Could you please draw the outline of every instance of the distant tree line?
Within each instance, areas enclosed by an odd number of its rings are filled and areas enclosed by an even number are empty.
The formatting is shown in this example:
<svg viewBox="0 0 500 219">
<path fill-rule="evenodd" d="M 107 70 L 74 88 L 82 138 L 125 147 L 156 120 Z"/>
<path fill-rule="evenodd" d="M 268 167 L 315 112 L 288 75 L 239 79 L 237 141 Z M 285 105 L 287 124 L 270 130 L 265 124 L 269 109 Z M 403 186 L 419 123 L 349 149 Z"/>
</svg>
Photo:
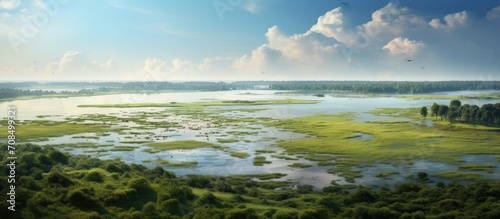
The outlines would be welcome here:
<svg viewBox="0 0 500 219">
<path fill-rule="evenodd" d="M 45 90 L 36 89 L 38 90 L 32 90 L 28 89 L 24 90 L 23 89 L 5 88 L 0 88 L 0 99 L 5 98 L 14 98 L 24 96 L 37 96 L 52 95 L 59 94 L 55 91 Z M 69 91 L 63 91 L 59 93 L 61 94 L 92 94 L 96 92 L 92 90 L 82 89 L 83 90 L 73 92 Z"/>
<path fill-rule="evenodd" d="M 153 91 L 176 90 L 226 91 L 224 90 L 260 89 L 287 90 L 297 90 L 306 92 L 325 91 L 347 91 L 359 93 L 398 93 L 402 94 L 423 93 L 466 90 L 500 90 L 500 81 L 442 81 L 430 82 L 392 81 L 240 81 L 228 83 L 226 82 L 204 82 L 200 81 L 184 82 L 150 81 L 142 82 L 46 82 L 42 83 L 38 82 L 16 82 L 0 83 L 0 98 L 14 97 L 28 95 L 36 96 L 50 94 L 51 91 L 43 91 L 30 88 L 47 87 L 78 87 L 87 89 L 78 92 L 86 92 L 97 91 L 101 92 L 114 91 L 124 92 L 131 91 Z"/>
<path fill-rule="evenodd" d="M 500 89 L 500 81 L 437 81 L 433 82 L 425 81 L 420 82 L 410 81 L 285 81 L 281 82 L 275 82 L 270 85 L 270 89 L 279 90 L 328 90 L 349 91 L 361 93 L 402 93 L 406 94 L 419 93 L 442 92 L 447 91 L 472 90 L 496 90 Z"/>
<path fill-rule="evenodd" d="M 462 105 L 460 100 L 452 100 L 449 105 L 441 105 L 434 103 L 431 107 L 431 115 L 437 119 L 438 115 L 441 120 L 448 119 L 450 123 L 459 122 L 472 124 L 493 125 L 500 125 L 500 103 L 490 104 L 484 104 L 480 107 L 475 105 L 466 104 Z M 420 113 L 423 117 L 427 116 L 427 108 L 422 106 Z"/>
</svg>

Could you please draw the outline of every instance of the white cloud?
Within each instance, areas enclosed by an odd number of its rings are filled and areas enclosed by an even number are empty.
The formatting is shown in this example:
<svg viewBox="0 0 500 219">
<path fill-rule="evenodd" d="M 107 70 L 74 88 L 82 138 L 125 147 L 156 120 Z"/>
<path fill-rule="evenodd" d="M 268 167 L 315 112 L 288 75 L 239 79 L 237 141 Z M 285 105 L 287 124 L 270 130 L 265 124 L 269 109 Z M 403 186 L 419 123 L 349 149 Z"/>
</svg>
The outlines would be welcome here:
<svg viewBox="0 0 500 219">
<path fill-rule="evenodd" d="M 243 9 L 244 9 L 249 12 L 253 14 L 257 14 L 260 8 L 259 7 L 258 3 L 255 1 L 246 1 L 245 4 L 242 5 Z"/>
<path fill-rule="evenodd" d="M 397 35 L 399 35 L 406 30 L 411 29 L 416 29 L 421 28 L 425 26 L 425 21 L 421 18 L 419 16 L 415 15 L 406 7 L 401 8 L 396 4 L 390 3 L 382 8 L 376 11 L 372 15 L 372 20 L 357 28 L 361 30 L 370 37 L 375 37 L 380 34 L 384 32 L 388 32 Z"/>
<path fill-rule="evenodd" d="M 333 38 L 342 43 L 349 45 L 353 45 L 353 35 L 352 30 L 347 30 L 344 24 L 344 17 L 341 12 L 341 8 L 339 7 L 334 9 L 319 17 L 316 24 L 312 26 L 311 31 L 323 34 L 327 37 Z"/>
<path fill-rule="evenodd" d="M 393 55 L 401 55 L 412 56 L 418 52 L 421 49 L 425 47 L 425 45 L 423 42 L 419 42 L 411 40 L 407 39 L 409 38 L 403 38 L 399 37 L 392 40 L 386 45 L 382 48 L 385 50 L 390 54 Z"/>
<path fill-rule="evenodd" d="M 461 26 L 465 26 L 468 22 L 470 18 L 469 14 L 465 11 L 461 11 L 463 12 L 452 13 L 454 14 L 449 14 L 444 17 L 445 24 L 444 24 L 438 19 L 432 19 L 429 23 L 429 25 L 436 29 L 452 29 Z"/>
<path fill-rule="evenodd" d="M 494 8 L 488 12 L 487 13 L 486 18 L 490 20 L 500 19 L 500 6 L 498 6 Z"/>
<path fill-rule="evenodd" d="M 87 56 L 87 55 L 78 51 L 67 51 L 58 61 L 52 62 L 46 65 L 45 69 L 45 73 L 50 74 L 64 75 L 64 77 L 68 77 L 72 76 L 75 77 L 75 74 L 96 75 L 102 76 L 102 74 L 108 74 L 117 72 L 119 69 L 117 62 L 111 59 L 103 63 L 100 63 L 96 61 L 90 61 Z M 81 78 L 81 75 L 77 76 Z"/>
<path fill-rule="evenodd" d="M 20 0 L 1 0 L 0 3 L 0 8 L 2 8 L 7 10 L 11 10 L 17 8 L 20 4 L 21 3 Z"/>
</svg>

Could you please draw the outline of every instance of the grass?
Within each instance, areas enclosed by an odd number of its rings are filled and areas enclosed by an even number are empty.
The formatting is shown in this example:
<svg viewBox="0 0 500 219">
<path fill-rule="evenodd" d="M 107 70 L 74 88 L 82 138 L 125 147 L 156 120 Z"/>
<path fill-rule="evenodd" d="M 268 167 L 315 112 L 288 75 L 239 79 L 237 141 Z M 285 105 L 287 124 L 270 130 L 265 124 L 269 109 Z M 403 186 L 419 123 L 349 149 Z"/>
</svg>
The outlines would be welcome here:
<svg viewBox="0 0 500 219">
<path fill-rule="evenodd" d="M 432 175 L 432 176 L 437 177 L 455 180 L 471 180 L 478 179 L 482 178 L 482 175 L 478 173 L 470 172 L 449 171 L 448 171 L 444 172 L 443 172 Z"/>
<path fill-rule="evenodd" d="M 41 138 L 46 137 L 57 137 L 67 135 L 85 133 L 98 133 L 103 132 L 103 128 L 94 125 L 72 124 L 64 122 L 42 121 L 32 121 L 29 123 L 16 124 L 15 129 L 15 133 L 16 139 L 24 140 L 29 139 Z M 0 132 L 0 138 L 7 138 L 7 134 L 6 130 L 5 132 Z M 8 124 L 6 122 L 2 124 Z"/>
<path fill-rule="evenodd" d="M 278 159 L 291 160 L 298 160 L 298 159 L 293 157 L 282 155 L 271 155 L 271 157 L 278 158 Z"/>
<path fill-rule="evenodd" d="M 145 145 L 148 146 L 158 150 L 181 150 L 179 149 L 187 150 L 203 148 L 207 148 L 222 149 L 222 147 L 221 146 L 206 142 L 197 141 L 191 140 L 187 140 L 183 141 L 175 141 L 159 142 L 149 143 Z"/>
<path fill-rule="evenodd" d="M 466 169 L 476 171 L 484 171 L 489 173 L 493 173 L 493 168 L 494 170 L 495 166 L 491 164 L 462 164 L 464 165 L 459 165 L 459 169 Z"/>
<path fill-rule="evenodd" d="M 165 160 L 161 159 L 157 159 L 155 160 L 144 160 L 141 162 L 146 163 L 152 163 L 158 165 L 166 166 L 171 167 L 186 167 L 195 166 L 199 163 L 195 161 L 186 161 L 176 162 L 172 162 Z"/>
<path fill-rule="evenodd" d="M 288 167 L 299 168 L 308 168 L 313 166 L 309 164 L 299 163 L 294 163 L 287 166 L 290 166 Z"/>
<path fill-rule="evenodd" d="M 287 174 L 277 173 L 270 173 L 268 174 L 252 174 L 236 175 L 232 175 L 231 178 L 238 177 L 250 179 L 256 178 L 260 180 L 263 180 L 278 179 L 283 177 L 288 175 Z"/>
<path fill-rule="evenodd" d="M 112 151 L 132 151 L 136 149 L 138 147 L 136 146 L 116 146 L 113 148 L 109 150 Z"/>
<path fill-rule="evenodd" d="M 459 126 L 437 123 L 433 128 L 412 123 L 364 123 L 352 121 L 355 114 L 351 113 L 343 113 L 341 114 L 323 114 L 285 120 L 268 122 L 267 125 L 309 135 L 305 138 L 279 141 L 274 145 L 284 148 L 288 154 L 307 154 L 305 158 L 312 161 L 329 162 L 335 160 L 337 168 L 328 172 L 344 174 L 353 179 L 358 173 L 351 171 L 350 167 L 373 163 L 386 163 L 398 165 L 408 163 L 415 159 L 425 159 L 442 162 L 457 163 L 461 161 L 459 157 L 470 154 L 500 154 L 500 147 L 492 147 L 493 142 L 500 142 L 499 128 L 494 131 L 471 127 L 465 128 Z M 403 117 L 410 117 L 414 114 L 419 115 L 415 108 L 407 109 L 390 110 L 389 114 L 397 115 Z M 352 141 L 347 139 L 359 132 L 367 133 L 376 137 L 369 141 Z M 343 159 L 338 159 L 339 154 Z"/>
<path fill-rule="evenodd" d="M 243 152 L 231 152 L 230 155 L 234 157 L 241 158 L 243 159 L 248 157 L 251 156 L 247 153 Z"/>
<path fill-rule="evenodd" d="M 216 142 L 223 143 L 231 143 L 238 142 L 240 141 L 236 139 L 220 138 L 215 139 L 218 141 Z"/>
<path fill-rule="evenodd" d="M 253 162 L 254 166 L 263 166 L 264 164 L 268 164 L 272 163 L 271 161 L 267 161 L 266 158 L 267 157 L 261 156 L 257 156 L 255 157 Z"/>
<path fill-rule="evenodd" d="M 78 107 L 89 107 L 112 108 L 120 108 L 143 107 L 174 107 L 193 108 L 197 108 L 209 106 L 240 106 L 263 105 L 290 104 L 314 104 L 320 101 L 312 100 L 288 99 L 280 99 L 278 100 L 257 100 L 253 101 L 243 100 L 214 101 L 208 102 L 178 103 L 141 103 L 119 104 L 96 104 L 78 105 Z"/>
<path fill-rule="evenodd" d="M 396 171 L 384 171 L 386 172 L 381 172 L 376 174 L 375 177 L 385 178 L 389 178 L 392 175 L 396 175 L 400 173 Z"/>
</svg>

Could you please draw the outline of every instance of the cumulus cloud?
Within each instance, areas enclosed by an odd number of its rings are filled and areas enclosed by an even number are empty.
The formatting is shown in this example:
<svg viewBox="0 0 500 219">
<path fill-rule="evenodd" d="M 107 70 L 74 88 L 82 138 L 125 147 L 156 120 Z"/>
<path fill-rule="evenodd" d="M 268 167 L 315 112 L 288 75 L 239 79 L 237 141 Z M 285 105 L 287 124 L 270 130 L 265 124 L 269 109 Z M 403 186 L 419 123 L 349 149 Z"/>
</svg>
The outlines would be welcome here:
<svg viewBox="0 0 500 219">
<path fill-rule="evenodd" d="M 393 34 L 398 35 L 405 31 L 404 30 L 421 28 L 425 25 L 425 21 L 420 17 L 412 13 L 408 8 L 404 7 L 400 7 L 396 4 L 390 3 L 382 8 L 376 11 L 372 15 L 372 20 L 357 28 L 362 31 L 370 37 L 375 37 L 380 34 L 384 32 L 389 32 Z"/>
<path fill-rule="evenodd" d="M 490 20 L 500 19 L 500 6 L 498 6 L 494 8 L 488 12 L 487 11 L 486 18 Z"/>
<path fill-rule="evenodd" d="M 310 31 L 319 33 L 324 35 L 327 37 L 333 38 L 339 42 L 349 45 L 353 45 L 353 32 L 345 27 L 344 17 L 341 11 L 341 7 L 334 9 L 319 17 L 316 24 L 311 27 Z"/>
<path fill-rule="evenodd" d="M 0 3 L 0 8 L 2 8 L 7 10 L 11 10 L 17 8 L 20 4 L 21 3 L 20 0 L 1 0 Z"/>
<path fill-rule="evenodd" d="M 101 63 L 94 61 L 89 60 L 86 54 L 82 53 L 78 51 L 68 51 L 57 61 L 47 64 L 45 68 L 45 72 L 49 74 L 62 74 L 67 76 L 77 74 L 95 74 L 110 73 L 114 72 L 118 70 L 118 65 L 115 61 L 111 59 L 105 62 Z"/>
<path fill-rule="evenodd" d="M 436 29 L 450 29 L 455 28 L 461 26 L 465 26 L 470 18 L 470 15 L 465 11 L 461 11 L 463 12 L 459 12 L 451 14 L 446 15 L 444 18 L 445 23 L 443 23 L 438 19 L 432 19 L 429 23 L 430 26 Z"/>
<path fill-rule="evenodd" d="M 386 45 L 382 48 L 385 50 L 391 55 L 401 55 L 412 56 L 418 52 L 418 50 L 419 50 L 425 47 L 425 45 L 423 42 L 419 42 L 411 40 L 407 39 L 409 38 L 403 38 L 399 37 L 392 40 Z"/>
</svg>

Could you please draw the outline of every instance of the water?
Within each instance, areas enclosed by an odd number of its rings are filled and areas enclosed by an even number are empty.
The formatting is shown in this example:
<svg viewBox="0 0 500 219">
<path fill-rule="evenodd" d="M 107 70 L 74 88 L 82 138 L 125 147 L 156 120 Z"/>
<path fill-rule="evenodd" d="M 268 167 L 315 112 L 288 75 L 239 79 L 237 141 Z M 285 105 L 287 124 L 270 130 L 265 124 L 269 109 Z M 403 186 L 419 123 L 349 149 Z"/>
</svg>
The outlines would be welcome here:
<svg viewBox="0 0 500 219">
<path fill-rule="evenodd" d="M 233 110 L 240 109 L 268 109 L 254 112 L 243 112 L 239 111 L 222 113 L 222 116 L 248 118 L 270 117 L 276 119 L 284 119 L 312 115 L 320 113 L 332 113 L 353 112 L 357 114 L 353 121 L 361 122 L 384 120 L 410 121 L 410 119 L 371 115 L 369 111 L 378 108 L 400 108 L 430 106 L 435 102 L 439 104 L 449 104 L 450 100 L 413 100 L 390 97 L 335 97 L 331 96 L 317 97 L 311 95 L 280 93 L 270 90 L 255 90 L 247 91 L 238 90 L 234 91 L 202 92 L 180 92 L 153 94 L 120 94 L 84 97 L 50 98 L 1 102 L 0 106 L 5 109 L 10 105 L 17 106 L 19 120 L 34 120 L 38 119 L 63 121 L 67 118 L 75 118 L 93 114 L 102 114 L 116 116 L 122 118 L 144 118 L 138 122 L 125 121 L 115 122 L 112 127 L 126 128 L 126 132 L 109 132 L 104 136 L 88 133 L 49 138 L 49 140 L 35 143 L 42 145 L 67 144 L 85 144 L 102 145 L 96 148 L 62 147 L 61 150 L 74 154 L 85 154 L 106 159 L 119 158 L 128 163 L 138 163 L 152 168 L 158 165 L 153 162 L 144 163 L 145 160 L 153 161 L 163 159 L 175 163 L 197 161 L 198 165 L 183 167 L 164 167 L 178 175 L 197 174 L 223 175 L 265 173 L 284 173 L 288 175 L 281 179 L 301 184 L 309 184 L 318 188 L 326 186 L 333 180 L 345 183 L 342 177 L 325 172 L 333 166 L 317 166 L 317 163 L 300 158 L 293 160 L 277 159 L 269 153 L 258 154 L 273 163 L 254 167 L 253 162 L 257 150 L 271 150 L 280 155 L 284 149 L 271 147 L 276 141 L 302 138 L 304 135 L 267 127 L 260 124 L 226 124 L 216 127 L 210 127 L 210 118 L 195 118 L 191 115 L 177 115 L 169 111 L 169 108 L 154 107 L 136 108 L 84 108 L 76 106 L 84 104 L 164 103 L 175 102 L 195 102 L 217 100 L 244 100 L 295 99 L 318 100 L 322 102 L 315 104 L 209 107 L 204 110 L 217 109 Z M 395 166 L 387 164 L 376 164 L 361 168 L 363 177 L 356 180 L 356 184 L 379 185 L 390 185 L 408 180 L 404 175 L 425 172 L 430 174 L 458 169 L 456 165 L 416 159 L 411 166 Z M 124 140 L 149 141 L 159 141 L 197 140 L 225 146 L 227 150 L 205 148 L 190 150 L 174 150 L 151 153 L 143 151 L 148 148 L 141 143 L 123 143 Z M 467 163 L 484 163 L 499 164 L 494 155 L 468 155 L 461 158 Z M 176 122 L 180 127 L 158 127 L 145 130 L 146 124 L 150 122 Z M 368 141 L 375 137 L 369 134 L 359 132 L 352 140 Z M 464 100 L 462 104 L 473 104 L 480 105 L 498 101 L 490 100 Z M 137 146 L 133 151 L 110 151 L 114 146 Z M 399 173 L 386 178 L 375 177 L 376 173 L 394 170 Z M 243 159 L 230 156 L 230 152 L 247 152 L 250 156 Z M 295 168 L 287 166 L 293 163 L 311 164 L 310 168 Z M 226 143 L 219 143 L 216 138 L 235 138 L 238 142 Z M 500 178 L 498 167 L 493 173 L 484 173 L 484 175 Z M 463 92 L 450 92 L 446 95 L 464 95 Z M 242 135 L 232 134 L 236 132 L 251 133 Z M 432 126 L 432 121 L 428 121 L 425 125 Z M 86 121 L 91 124 L 96 121 Z M 99 149 L 103 152 L 95 152 Z"/>
</svg>

